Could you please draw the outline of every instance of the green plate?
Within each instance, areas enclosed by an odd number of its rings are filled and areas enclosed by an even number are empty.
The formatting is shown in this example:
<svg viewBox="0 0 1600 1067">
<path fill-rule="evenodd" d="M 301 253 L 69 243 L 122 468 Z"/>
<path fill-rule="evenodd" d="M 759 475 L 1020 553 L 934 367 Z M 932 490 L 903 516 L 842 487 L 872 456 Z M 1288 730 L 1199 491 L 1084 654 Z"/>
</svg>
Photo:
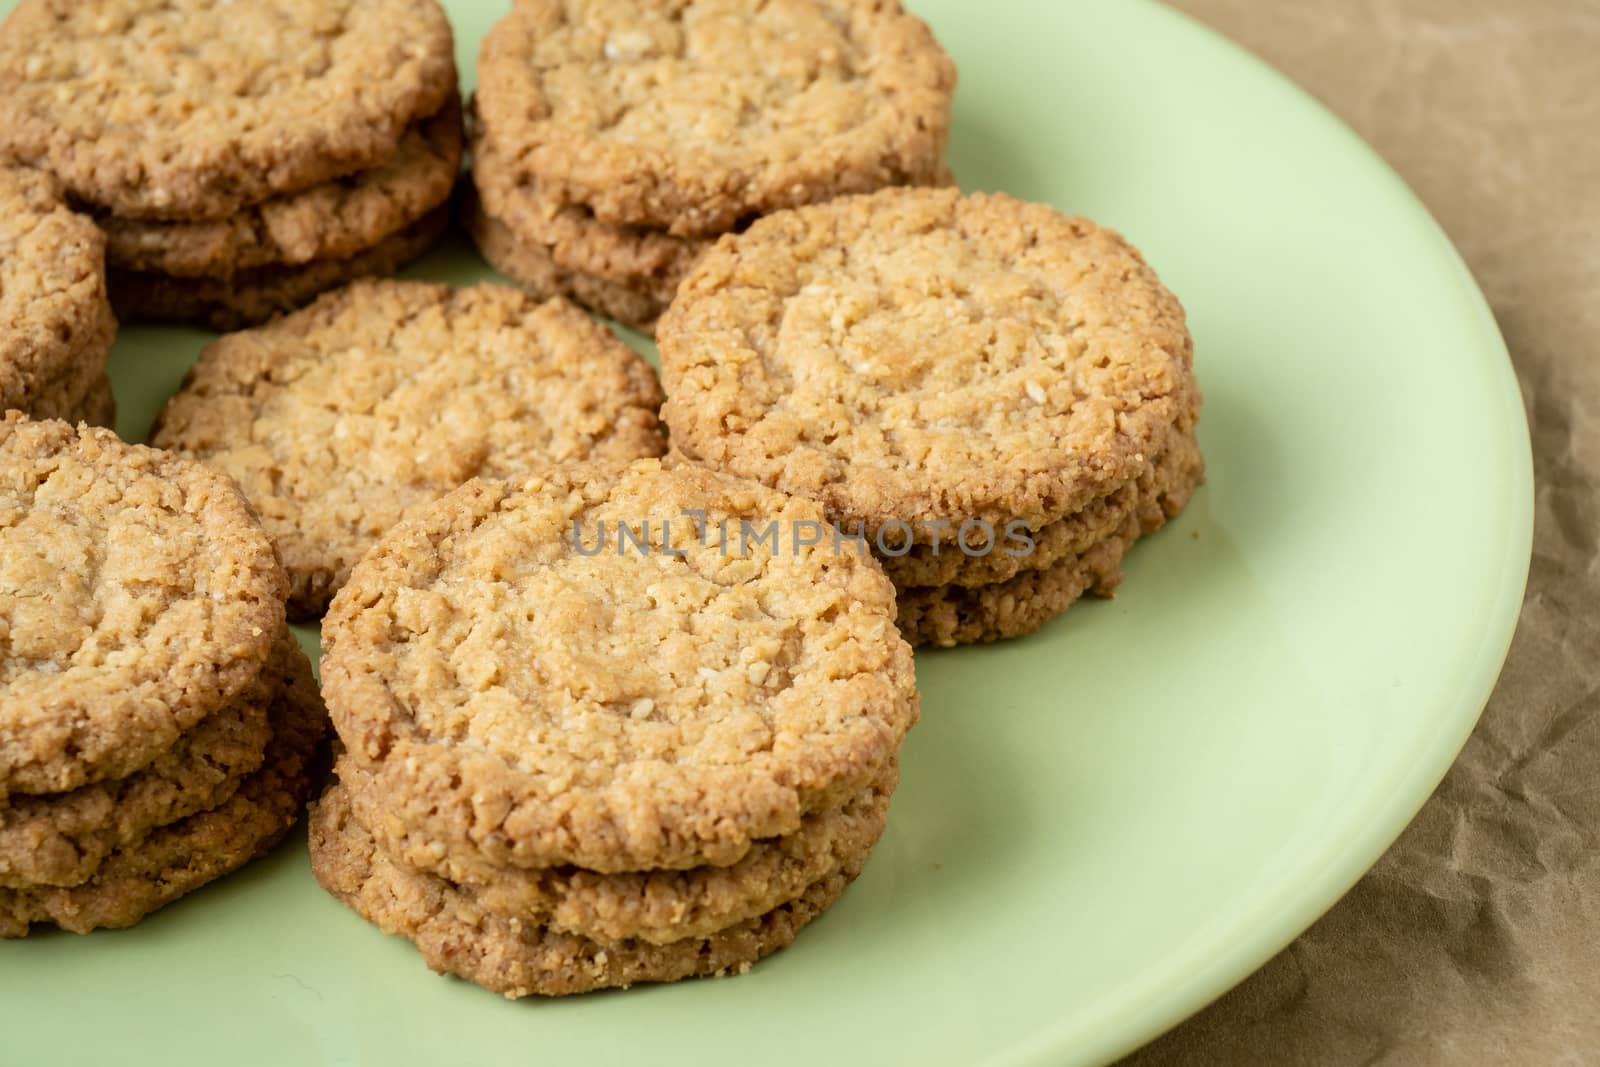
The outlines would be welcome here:
<svg viewBox="0 0 1600 1067">
<path fill-rule="evenodd" d="M 861 880 L 791 948 L 744 976 L 553 1001 L 510 1002 L 428 971 L 406 941 L 384 936 L 318 890 L 300 842 L 126 931 L 79 937 L 48 932 L 0 948 L 0 1059 L 9 1064 L 438 1065 L 644 1063 L 1096 1063 L 1137 1046 L 1226 990 L 1306 927 L 1356 880 L 1413 816 L 1467 737 L 1499 670 L 1517 616 L 1530 552 L 1531 481 L 1528 437 L 1516 385 L 1489 310 L 1450 244 L 1405 186 L 1355 136 L 1268 68 L 1183 17 L 1149 3 L 918 3 L 961 66 L 952 159 L 963 185 L 1048 201 L 1123 229 L 1188 305 L 1207 402 L 1201 432 L 1210 480 L 1181 519 L 1133 551 L 1116 600 L 1083 604 L 1030 640 L 921 656 L 925 717 L 908 742 L 891 828 Z M 124 436 L 139 438 L 206 336 L 196 331 L 128 329 L 113 360 Z M 502 3 L 452 3 L 464 71 Z M 486 273 L 468 248 L 440 250 L 412 273 L 465 283 Z"/>
</svg>

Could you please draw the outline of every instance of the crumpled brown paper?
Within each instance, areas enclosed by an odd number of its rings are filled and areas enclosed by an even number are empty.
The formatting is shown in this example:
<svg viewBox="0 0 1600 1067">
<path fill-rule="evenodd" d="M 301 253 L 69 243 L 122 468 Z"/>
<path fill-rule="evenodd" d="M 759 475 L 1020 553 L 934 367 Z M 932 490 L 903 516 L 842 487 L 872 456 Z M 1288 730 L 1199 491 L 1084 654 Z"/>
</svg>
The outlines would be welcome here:
<svg viewBox="0 0 1600 1067">
<path fill-rule="evenodd" d="M 1492 304 L 1511 351 L 1531 424 L 1538 487 L 1534 557 L 1522 619 L 1503 675 L 1473 738 L 1424 811 L 1368 876 L 1311 930 L 1226 997 L 1126 1061 L 1139 1067 L 1170 1064 L 1600 1064 L 1600 3 L 1595 0 L 1340 0 L 1175 0 L 1178 6 L 1259 54 L 1315 94 L 1369 141 L 1410 182 L 1460 248 Z"/>
</svg>

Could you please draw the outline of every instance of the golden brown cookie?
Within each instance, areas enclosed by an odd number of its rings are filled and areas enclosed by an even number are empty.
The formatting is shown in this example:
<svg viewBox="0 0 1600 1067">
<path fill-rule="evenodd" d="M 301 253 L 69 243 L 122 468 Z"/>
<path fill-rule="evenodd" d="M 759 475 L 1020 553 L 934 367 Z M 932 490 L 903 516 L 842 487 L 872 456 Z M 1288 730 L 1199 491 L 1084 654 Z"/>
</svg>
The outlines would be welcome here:
<svg viewBox="0 0 1600 1067">
<path fill-rule="evenodd" d="M 414 224 L 385 238 L 373 247 L 348 258 L 316 260 L 296 266 L 267 266 L 238 271 L 230 278 L 177 278 L 166 275 L 114 269 L 108 272 L 111 295 L 119 317 L 125 320 L 189 322 L 222 332 L 246 328 L 309 303 L 322 292 L 363 277 L 389 275 L 423 254 L 445 233 L 451 216 L 448 203 L 434 209 Z"/>
<path fill-rule="evenodd" d="M 103 781 L 61 794 L 15 795 L 0 803 L 0 887 L 25 888 L 37 885 L 72 886 L 86 881 L 109 853 L 135 844 L 155 829 L 224 803 L 238 788 L 244 777 L 260 768 L 271 733 L 267 710 L 291 679 L 304 656 L 287 628 L 279 639 L 267 668 L 228 706 L 206 717 L 143 769 L 126 778 Z"/>
<path fill-rule="evenodd" d="M 441 284 L 387 280 L 360 282 L 324 295 L 314 305 L 256 329 L 226 336 L 207 347 L 155 424 L 151 441 L 225 472 L 240 485 L 278 549 L 291 580 L 291 615 L 319 615 L 358 559 L 404 515 L 475 477 L 505 477 L 538 467 L 593 459 L 620 463 L 661 454 L 665 446 L 659 424 L 660 386 L 650 366 L 591 317 L 564 300 L 541 303 L 517 290 L 488 283 L 458 290 Z"/>
<path fill-rule="evenodd" d="M 145 220 L 105 216 L 98 220 L 107 237 L 107 261 L 116 269 L 195 278 L 229 277 L 238 271 L 270 266 L 286 267 L 355 256 L 420 219 L 449 199 L 464 154 L 460 99 L 454 96 L 441 111 L 406 130 L 395 155 L 378 166 L 294 193 L 250 205 L 224 219 L 188 221 Z"/>
<path fill-rule="evenodd" d="M 395 863 L 457 882 L 462 894 L 482 910 L 604 943 L 638 940 L 657 944 L 710 935 L 735 924 L 759 916 L 802 894 L 814 882 L 844 867 L 863 863 L 884 830 L 898 770 L 838 808 L 807 815 L 796 833 L 757 843 L 733 866 L 602 874 L 573 867 L 521 869 L 459 863 L 425 836 L 412 833 L 367 775 L 347 762 L 339 768 L 341 784 L 324 795 L 323 805 L 345 804 Z"/>
<path fill-rule="evenodd" d="M 56 793 L 138 772 L 189 729 L 236 698 L 260 672 L 283 625 L 286 580 L 270 543 L 237 488 L 225 477 L 168 453 L 123 443 L 110 433 L 54 421 L 31 422 L 15 414 L 0 418 L 0 769 L 0 793 Z"/>
<path fill-rule="evenodd" d="M 103 372 L 116 324 L 107 301 L 104 268 L 104 238 L 91 220 L 68 209 L 56 183 L 45 174 L 0 162 L 0 413 L 13 409 L 31 413 L 42 404 L 67 410 L 68 403 L 81 399 L 93 379 Z M 80 387 L 77 397 L 64 395 Z"/>
<path fill-rule="evenodd" d="M 1184 310 L 1133 248 L 1107 228 L 1001 195 L 961 196 L 956 190 L 893 189 L 767 216 L 702 255 L 657 329 L 667 400 L 664 410 L 674 448 L 693 461 L 820 500 L 833 522 L 874 535 L 889 523 L 908 523 L 915 541 L 927 542 L 934 523 L 982 520 L 1002 529 L 1012 519 L 1037 528 L 1079 511 L 1142 474 L 1157 446 L 1198 403 Z"/>
<path fill-rule="evenodd" d="M 554 202 L 585 205 L 605 224 L 657 226 L 679 236 L 719 235 L 752 215 L 850 193 L 927 180 L 943 166 L 956 69 L 924 23 L 905 12 L 896 0 L 695 0 L 667 5 L 641 0 L 516 0 L 511 13 L 494 25 L 480 47 L 477 106 L 491 142 L 513 162 L 517 179 L 534 179 Z"/>
<path fill-rule="evenodd" d="M 791 944 L 801 928 L 832 905 L 859 872 L 859 864 L 849 865 L 819 880 L 794 899 L 762 915 L 708 935 L 659 944 L 638 940 L 604 943 L 484 912 L 467 892 L 443 879 L 396 865 L 337 800 L 337 792 L 314 808 L 310 825 L 312 871 L 326 890 L 385 932 L 404 936 L 414 942 L 433 971 L 457 975 L 507 997 L 566 995 L 649 982 L 746 972 L 758 960 Z"/>
<path fill-rule="evenodd" d="M 317 766 L 316 753 L 327 724 L 309 662 L 297 647 L 290 661 L 291 676 L 268 709 L 272 734 L 261 768 L 244 779 L 233 794 L 216 807 L 155 830 L 134 845 L 109 853 L 86 883 L 68 888 L 0 889 L 0 937 L 23 937 L 32 923 L 50 922 L 76 933 L 129 926 L 150 913 L 235 870 L 271 849 L 300 818 L 310 793 Z"/>
<path fill-rule="evenodd" d="M 893 587 L 871 559 L 836 549 L 816 504 L 698 468 L 665 469 L 653 459 L 622 468 L 562 467 L 507 482 L 472 482 L 396 526 L 358 565 L 324 621 L 323 681 L 332 719 L 352 758 L 371 776 L 397 818 L 466 862 L 527 867 L 571 864 L 602 872 L 733 864 L 762 839 L 796 832 L 805 814 L 837 806 L 875 781 L 894 758 L 919 709 L 910 651 L 894 629 Z"/>
<path fill-rule="evenodd" d="M 271 197 L 298 192 L 393 158 L 409 126 L 440 109 L 456 88 L 452 33 L 436 0 L 258 0 L 245 4 L 205 0 L 21 0 L 0 28 L 0 148 L 56 174 L 76 200 L 123 218 L 220 219 Z"/>
</svg>

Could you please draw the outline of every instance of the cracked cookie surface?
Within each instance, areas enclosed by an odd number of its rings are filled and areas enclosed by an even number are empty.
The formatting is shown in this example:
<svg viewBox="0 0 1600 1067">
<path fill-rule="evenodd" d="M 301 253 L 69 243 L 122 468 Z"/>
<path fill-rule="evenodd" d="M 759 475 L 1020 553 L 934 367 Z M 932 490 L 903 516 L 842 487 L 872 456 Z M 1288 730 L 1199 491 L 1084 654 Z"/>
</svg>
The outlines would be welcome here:
<svg viewBox="0 0 1600 1067">
<path fill-rule="evenodd" d="M 472 482 L 395 527 L 358 565 L 324 621 L 323 681 L 331 715 L 349 753 L 394 805 L 404 804 L 407 825 L 467 861 L 534 868 L 568 863 L 601 872 L 733 864 L 758 840 L 795 832 L 805 814 L 837 806 L 875 780 L 893 758 L 919 710 L 910 651 L 894 628 L 894 589 L 874 561 L 832 546 L 816 504 L 705 470 L 641 461 L 624 468 L 568 466 L 506 482 Z M 784 551 L 754 538 L 775 526 Z M 739 539 L 741 519 L 752 523 L 752 538 Z"/>
<path fill-rule="evenodd" d="M 673 449 L 693 461 L 820 500 L 834 522 L 873 534 L 891 521 L 912 524 L 915 541 L 928 539 L 928 522 L 982 520 L 1001 528 L 1014 518 L 1036 528 L 1071 514 L 1143 473 L 1157 444 L 1198 405 L 1190 338 L 1180 304 L 1126 240 L 1087 220 L 1001 195 L 962 196 L 957 190 L 891 189 L 763 217 L 742 234 L 725 238 L 701 257 L 657 327 Z"/>
<path fill-rule="evenodd" d="M 512 11 L 489 31 L 480 50 L 478 107 L 490 140 L 558 202 L 584 204 L 604 223 L 656 226 L 681 236 L 718 235 L 753 214 L 906 182 L 926 181 L 942 169 L 956 70 L 925 24 L 891 0 L 702 0 L 666 5 L 639 0 L 517 0 Z"/>
<path fill-rule="evenodd" d="M 408 127 L 439 110 L 457 87 L 451 28 L 436 0 L 258 0 L 245 4 L 213 0 L 22 0 L 6 18 L 0 37 L 0 148 L 57 175 L 74 199 L 125 218 L 222 219 L 248 205 L 377 166 L 394 155 Z"/>
<path fill-rule="evenodd" d="M 52 793 L 134 773 L 151 762 L 188 729 L 235 698 L 260 673 L 283 626 L 286 579 L 271 545 L 241 494 L 227 478 L 193 462 L 147 447 L 124 444 L 111 433 L 52 421 L 31 422 L 15 414 L 0 418 L 0 757 L 0 792 Z"/>
</svg>

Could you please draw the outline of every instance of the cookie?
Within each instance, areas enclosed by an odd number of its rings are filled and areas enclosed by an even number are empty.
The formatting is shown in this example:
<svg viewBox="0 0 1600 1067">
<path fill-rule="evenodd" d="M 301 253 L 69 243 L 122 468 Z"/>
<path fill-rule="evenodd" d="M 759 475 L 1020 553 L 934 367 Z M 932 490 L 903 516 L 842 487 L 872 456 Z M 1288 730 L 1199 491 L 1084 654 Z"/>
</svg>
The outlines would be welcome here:
<svg viewBox="0 0 1600 1067">
<path fill-rule="evenodd" d="M 230 278 L 177 278 L 160 274 L 112 269 L 107 274 L 113 302 L 119 317 L 128 320 L 185 322 L 206 326 L 220 332 L 246 328 L 310 303 L 319 293 L 362 277 L 390 275 L 425 252 L 445 233 L 451 216 L 448 203 L 429 212 L 418 222 L 386 238 L 373 247 L 348 258 L 317 260 L 297 266 L 267 266 L 238 271 Z"/>
<path fill-rule="evenodd" d="M 31 422 L 15 414 L 0 418 L 0 769 L 0 793 L 56 793 L 138 772 L 175 743 L 181 734 L 233 700 L 259 674 L 283 625 L 287 581 L 268 540 L 242 496 L 226 477 L 164 452 L 120 442 L 112 433 L 50 421 Z"/>
<path fill-rule="evenodd" d="M 886 186 L 924 181 L 943 167 L 956 69 L 926 26 L 893 0 L 694 0 L 668 5 L 642 0 L 516 0 L 511 13 L 494 25 L 481 43 L 477 105 L 490 141 L 557 202 L 585 205 L 603 223 L 650 226 L 688 237 L 721 234 L 752 215 Z"/>
<path fill-rule="evenodd" d="M 859 872 L 859 864 L 849 865 L 817 881 L 797 897 L 766 913 L 711 934 L 659 944 L 636 940 L 606 944 L 484 912 L 468 894 L 444 879 L 404 868 L 387 857 L 333 793 L 313 808 L 310 825 L 312 872 L 325 889 L 379 929 L 411 939 L 435 972 L 453 974 L 508 997 L 568 995 L 647 982 L 666 982 L 692 977 L 743 973 L 762 958 L 791 944 L 801 928 L 832 905 Z"/>
<path fill-rule="evenodd" d="M 33 923 L 51 922 L 74 933 L 131 926 L 146 915 L 235 870 L 270 850 L 301 817 L 317 770 L 316 753 L 327 724 L 308 659 L 296 648 L 289 662 L 291 674 L 272 703 L 268 714 L 272 735 L 260 769 L 246 777 L 231 796 L 216 807 L 155 830 L 133 846 L 113 852 L 102 861 L 90 879 L 79 886 L 0 890 L 0 937 L 23 937 Z"/>
<path fill-rule="evenodd" d="M 553 247 L 523 241 L 503 223 L 485 213 L 479 197 L 470 191 L 461 196 L 461 223 L 490 267 L 534 296 L 542 298 L 565 297 L 576 301 L 597 313 L 649 335 L 671 298 L 666 289 L 676 286 L 677 278 L 663 277 L 649 281 L 637 288 L 563 266 L 556 258 Z"/>
<path fill-rule="evenodd" d="M 839 808 L 807 815 L 795 834 L 758 843 L 734 866 L 603 874 L 569 867 L 523 870 L 454 863 L 434 842 L 410 832 L 360 770 L 347 765 L 338 768 L 342 784 L 324 797 L 323 804 L 346 804 L 383 851 L 401 865 L 449 879 L 482 910 L 604 943 L 638 940 L 656 944 L 706 936 L 769 911 L 802 894 L 809 885 L 849 864 L 862 864 L 884 830 L 898 769 Z"/>
<path fill-rule="evenodd" d="M 889 524 L 907 524 L 916 543 L 927 543 L 938 522 L 984 521 L 1001 530 L 1014 519 L 1036 528 L 1066 517 L 1141 475 L 1157 445 L 1198 401 L 1183 308 L 1126 240 L 1091 222 L 1001 195 L 962 196 L 955 190 L 893 189 L 767 216 L 703 254 L 657 329 L 667 400 L 664 410 L 674 449 L 696 462 L 820 500 L 834 523 L 875 536 Z"/>
<path fill-rule="evenodd" d="M 21 0 L 0 28 L 0 148 L 57 175 L 75 200 L 121 218 L 222 219 L 256 203 L 381 165 L 395 155 L 409 126 L 439 110 L 457 89 L 451 28 L 436 0 L 258 0 L 248 5 L 207 0 Z"/>
<path fill-rule="evenodd" d="M 816 504 L 705 470 L 644 461 L 622 468 L 571 465 L 504 482 L 472 482 L 398 525 L 358 564 L 324 621 L 323 684 L 333 721 L 353 761 L 369 774 L 397 819 L 466 863 L 529 867 L 571 864 L 604 873 L 736 863 L 759 840 L 796 832 L 804 815 L 837 806 L 875 781 L 893 760 L 919 709 L 910 651 L 894 630 L 894 589 L 872 560 L 832 545 L 832 533 Z"/>
<path fill-rule="evenodd" d="M 1202 475 L 1204 464 L 1191 429 L 1174 433 L 1172 443 L 1164 447 L 1141 478 L 1125 484 L 1076 513 L 1032 531 L 1026 528 L 996 529 L 992 542 L 983 528 L 972 526 L 963 531 L 957 523 L 945 531 L 937 546 L 925 544 L 899 545 L 904 554 L 878 556 L 887 574 L 899 589 L 948 585 L 974 587 L 1002 583 L 1026 571 L 1045 569 L 1069 557 L 1080 556 L 1121 529 L 1128 517 L 1152 506 L 1157 514 L 1176 514 L 1186 503 Z"/>
<path fill-rule="evenodd" d="M 304 658 L 287 629 L 278 642 L 267 668 L 227 707 L 208 716 L 142 770 L 126 778 L 99 782 L 62 794 L 30 796 L 16 795 L 0 803 L 0 887 L 25 888 L 36 885 L 71 886 L 85 882 L 108 853 L 140 842 L 151 830 L 220 805 L 236 791 L 244 777 L 260 768 L 271 731 L 266 710 L 292 676 L 297 659 Z"/>
<path fill-rule="evenodd" d="M 701 252 L 711 244 L 709 239 L 675 237 L 660 229 L 602 223 L 586 209 L 545 195 L 537 183 L 516 177 L 512 161 L 503 158 L 483 135 L 481 124 L 473 130 L 473 182 L 478 196 L 462 204 L 466 226 L 491 266 L 540 295 L 566 295 L 646 333 L 673 298 L 678 285 Z"/>
<path fill-rule="evenodd" d="M 98 369 L 88 368 L 94 375 L 103 372 L 111 341 L 102 338 L 108 324 L 114 336 L 115 325 L 107 300 L 103 263 L 104 238 L 91 220 L 68 209 L 56 183 L 45 174 L 0 162 L 0 414 L 7 410 L 31 411 L 42 396 L 48 396 L 79 371 L 81 365 L 98 358 Z"/>
<path fill-rule="evenodd" d="M 107 216 L 98 220 L 107 237 L 107 260 L 112 267 L 124 270 L 196 278 L 229 277 L 239 271 L 269 266 L 295 266 L 317 261 L 350 258 L 416 222 L 450 198 L 464 152 L 460 99 L 453 96 L 442 110 L 406 131 L 394 157 L 377 166 L 305 190 L 252 205 L 225 219 L 190 221 L 143 220 Z"/>
<path fill-rule="evenodd" d="M 273 540 L 289 574 L 291 615 L 319 615 L 362 554 L 405 514 L 475 477 L 504 477 L 546 465 L 593 459 L 619 463 L 662 454 L 659 383 L 651 367 L 603 327 L 567 301 L 539 302 L 517 290 L 488 283 L 460 290 L 431 282 L 363 281 L 325 295 L 310 307 L 253 330 L 226 336 L 207 347 L 155 424 L 151 441 L 224 471 L 240 485 Z"/>
</svg>

